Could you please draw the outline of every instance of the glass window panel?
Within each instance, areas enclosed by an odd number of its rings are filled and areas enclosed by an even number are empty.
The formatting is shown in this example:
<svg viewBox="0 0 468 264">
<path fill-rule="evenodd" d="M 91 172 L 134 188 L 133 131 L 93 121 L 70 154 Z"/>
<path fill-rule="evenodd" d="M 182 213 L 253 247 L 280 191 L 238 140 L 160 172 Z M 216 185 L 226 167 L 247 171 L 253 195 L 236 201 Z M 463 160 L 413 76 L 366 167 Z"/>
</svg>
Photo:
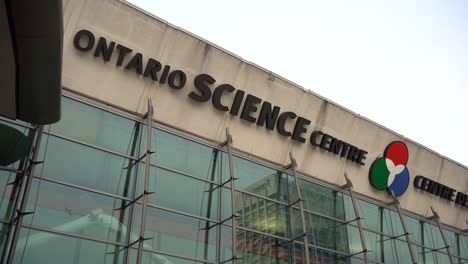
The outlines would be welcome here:
<svg viewBox="0 0 468 264">
<path fill-rule="evenodd" d="M 438 227 L 434 225 L 428 223 L 424 223 L 423 225 L 424 229 L 424 246 L 434 249 L 438 249 L 444 247 L 445 247 L 441 234 Z"/>
<path fill-rule="evenodd" d="M 222 160 L 220 152 L 211 148 L 177 136 L 168 133 L 157 129 L 155 138 L 156 146 L 156 164 L 158 165 L 167 167 L 202 178 L 208 179 L 213 181 L 218 182 L 217 176 L 212 174 L 212 168 L 215 161 L 216 161 L 217 166 L 228 166 L 228 163 Z"/>
<path fill-rule="evenodd" d="M 42 165 L 36 167 L 35 174 L 50 178 L 75 184 L 107 192 L 129 197 L 132 197 L 133 184 L 136 167 L 131 165 L 128 169 L 129 164 L 134 164 L 134 162 L 124 158 L 102 151 L 58 138 L 54 136 L 49 136 L 47 144 L 42 144 L 40 148 L 47 149 L 44 161 Z"/>
<path fill-rule="evenodd" d="M 290 254 L 291 243 L 285 240 L 263 235 L 256 233 L 243 230 L 239 230 L 237 237 L 238 244 L 237 249 L 237 254 L 241 259 L 236 262 L 240 264 L 270 263 L 281 264 L 287 264 Z"/>
<path fill-rule="evenodd" d="M 422 244 L 421 235 L 421 226 L 420 221 L 414 218 L 407 216 L 403 216 L 404 220 L 406 224 L 407 230 L 409 232 L 410 238 L 413 243 Z"/>
<path fill-rule="evenodd" d="M 30 195 L 28 201 L 28 211 L 34 211 L 34 214 L 24 216 L 25 223 L 48 228 L 63 232 L 71 233 L 100 239 L 125 243 L 126 241 L 127 229 L 128 209 L 115 210 L 128 203 L 121 200 L 94 193 L 89 192 L 45 181 L 34 179 L 32 183 Z"/>
<path fill-rule="evenodd" d="M 0 219 L 9 221 L 11 215 L 14 210 L 13 205 L 14 200 L 19 190 L 18 185 L 14 185 L 12 184 L 8 185 L 8 183 L 14 182 L 16 178 L 16 173 L 12 173 L 7 171 L 0 170 L 0 208 Z"/>
<path fill-rule="evenodd" d="M 142 262 L 140 263 L 147 264 L 188 264 L 207 263 L 202 261 L 191 260 L 180 258 L 158 253 L 156 253 L 144 250 L 142 254 Z M 129 263 L 137 263 L 137 249 L 135 249 L 131 248 L 129 254 Z"/>
<path fill-rule="evenodd" d="M 383 229 L 383 233 L 392 236 L 398 236 L 404 234 L 403 228 L 398 213 L 394 211 L 386 209 L 383 209 Z M 407 225 L 408 227 L 408 222 Z"/>
<path fill-rule="evenodd" d="M 396 264 L 403 263 L 410 263 L 411 261 L 411 257 L 408 245 L 406 241 L 402 241 L 397 239 L 388 239 L 390 240 L 386 240 L 383 242 L 384 248 L 384 263 Z"/>
<path fill-rule="evenodd" d="M 338 219 L 353 218 L 355 212 L 351 212 L 353 216 L 345 217 L 348 213 L 346 209 L 346 202 L 347 196 L 341 193 L 301 179 L 300 182 L 300 186 L 302 197 L 304 201 L 303 204 L 305 209 Z"/>
<path fill-rule="evenodd" d="M 0 248 L 2 251 L 5 243 L 5 242 L 7 234 L 9 229 L 9 225 L 1 223 L 0 224 Z"/>
<path fill-rule="evenodd" d="M 68 98 L 62 97 L 62 116 L 59 122 L 51 126 L 51 131 L 59 134 L 79 140 L 84 142 L 120 152 L 130 154 L 132 146 L 136 142 L 133 135 L 137 132 L 141 132 L 143 125 L 136 125 L 135 121 L 130 120 L 103 110 L 85 104 Z"/>
<path fill-rule="evenodd" d="M 425 264 L 431 264 L 450 263 L 450 260 L 447 254 L 435 252 L 429 252 L 425 254 Z"/>
<path fill-rule="evenodd" d="M 468 236 L 461 234 L 459 236 L 460 252 L 460 256 L 468 259 Z"/>
<path fill-rule="evenodd" d="M 447 239 L 450 246 L 451 254 L 454 255 L 459 255 L 458 247 L 457 242 L 457 237 L 455 233 L 451 231 L 444 229 L 443 230 L 445 235 Z"/>
<path fill-rule="evenodd" d="M 216 185 L 198 180 L 162 169 L 158 169 L 156 172 L 155 193 L 152 197 L 156 198 L 149 201 L 165 207 L 212 219 L 218 219 L 218 214 L 219 196 L 221 188 L 216 188 Z M 224 189 L 225 193 L 230 190 Z"/>
<path fill-rule="evenodd" d="M 79 264 L 100 263 L 111 264 L 118 263 L 123 263 L 123 252 L 122 247 L 66 236 L 23 228 L 20 234 L 14 259 L 14 263 L 55 264 Z M 116 252 L 113 254 L 108 254 L 111 252 Z"/>
<path fill-rule="evenodd" d="M 251 229 L 266 233 L 284 237 L 289 237 L 289 234 L 287 224 L 287 219 L 288 215 L 286 206 L 281 204 L 253 196 L 248 194 L 236 192 L 236 212 L 238 216 L 237 221 L 238 225 Z"/>
<path fill-rule="evenodd" d="M 239 179 L 235 181 L 235 185 L 236 189 L 241 189 L 251 193 L 270 198 L 276 200 L 285 202 L 289 202 L 288 193 L 290 190 L 288 184 L 288 175 L 250 161 L 238 157 L 234 157 L 233 163 L 235 176 L 239 178 Z M 223 174 L 225 180 L 229 179 L 228 167 Z"/>
<path fill-rule="evenodd" d="M 374 231 L 380 231 L 381 227 L 380 210 L 378 206 L 362 200 L 356 199 L 357 205 L 360 212 L 360 216 L 364 219 L 361 220 L 362 227 Z"/>
<path fill-rule="evenodd" d="M 345 257 L 345 254 L 338 254 L 334 252 L 309 246 L 309 256 L 310 264 L 322 263 L 331 264 L 344 264 L 355 263 L 350 261 L 350 259 Z M 301 244 L 296 243 L 294 251 L 294 258 L 295 262 L 289 262 L 292 263 L 301 264 L 305 264 L 304 254 L 303 250 L 304 246 Z"/>
<path fill-rule="evenodd" d="M 369 250 L 368 255 L 369 260 L 376 262 L 382 262 L 382 252 L 383 242 L 381 242 L 385 239 L 388 239 L 388 237 L 384 237 L 383 235 L 372 232 L 366 231 L 364 231 L 364 237 L 366 241 L 366 246 L 368 250 Z"/>
<path fill-rule="evenodd" d="M 151 248 L 156 250 L 198 259 L 206 259 L 210 261 L 214 261 L 216 254 L 216 249 L 218 228 L 214 227 L 209 229 L 205 228 L 211 226 L 215 223 L 189 217 L 174 213 L 150 207 L 148 207 L 146 220 L 145 237 L 151 239 L 144 241 L 144 248 Z M 134 227 L 132 230 L 131 241 L 136 241 L 138 238 L 141 220 L 141 205 L 135 206 L 134 217 Z"/>
<path fill-rule="evenodd" d="M 333 250 L 345 253 L 356 253 L 362 251 L 362 246 L 359 234 L 359 230 L 355 226 L 346 225 L 340 222 L 308 213 L 304 214 L 306 219 L 307 233 L 309 236 L 309 243 Z"/>
</svg>

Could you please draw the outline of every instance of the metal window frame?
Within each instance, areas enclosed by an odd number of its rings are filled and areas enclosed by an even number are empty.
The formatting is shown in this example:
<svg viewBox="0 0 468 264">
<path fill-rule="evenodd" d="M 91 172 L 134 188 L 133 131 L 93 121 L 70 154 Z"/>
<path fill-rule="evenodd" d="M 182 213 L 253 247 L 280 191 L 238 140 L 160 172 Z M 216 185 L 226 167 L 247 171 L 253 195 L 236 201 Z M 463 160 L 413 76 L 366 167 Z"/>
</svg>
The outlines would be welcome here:
<svg viewBox="0 0 468 264">
<path fill-rule="evenodd" d="M 188 133 L 169 127 L 163 124 L 155 123 L 150 127 L 170 133 L 196 143 L 222 151 L 224 149 L 209 141 L 203 140 Z M 114 106 L 100 107 L 96 106 L 100 103 L 91 99 L 83 100 L 76 99 L 81 96 L 71 92 L 65 92 L 65 97 L 82 102 L 93 107 L 99 108 L 105 111 L 142 123 L 141 119 L 125 111 L 121 111 L 117 113 Z M 269 163 L 247 154 L 233 150 L 228 148 L 228 152 L 231 152 L 230 159 L 234 157 L 238 157 L 278 171 L 286 172 L 284 169 L 277 165 Z M 435 219 L 426 219 L 411 212 L 405 212 L 405 216 L 414 218 L 425 223 L 436 223 L 442 232 L 443 229 L 451 231 L 460 236 L 466 236 L 462 231 L 450 226 L 446 226 Z M 296 178 L 311 182 L 320 186 L 347 194 L 347 193 L 337 187 L 321 181 L 317 179 L 313 179 L 307 176 L 298 174 Z M 157 168 L 166 169 L 169 171 L 210 183 L 217 184 L 206 180 L 202 178 L 160 166 L 150 164 Z M 124 158 L 135 159 L 135 157 L 126 156 L 120 153 L 93 145 L 85 143 L 84 145 L 105 151 L 118 156 L 123 156 Z M 364 201 L 382 207 L 386 206 L 381 202 L 356 194 L 357 198 Z M 48 134 L 62 138 L 62 139 L 72 141 L 79 144 L 83 142 L 64 137 L 55 133 L 48 133 Z M 19 126 L 27 128 L 33 127 L 1 118 L 0 119 Z M 307 210 L 303 211 L 338 221 L 342 221 L 337 219 Z M 232 193 L 238 192 L 256 196 L 246 191 L 229 188 Z M 422 248 L 431 249 L 426 246 L 411 242 L 411 244 Z M 77 186 L 70 186 L 88 191 L 94 191 L 90 188 L 84 188 Z M 118 197 L 105 193 L 104 195 L 126 200 L 126 197 Z M 360 229 L 375 233 L 379 232 L 361 227 Z M 446 252 L 439 252 L 445 254 L 451 258 L 450 249 Z M 199 218 L 199 216 L 184 213 L 184 215 L 192 217 Z M 269 200 L 267 197 L 258 196 L 258 198 Z M 282 202 L 271 199 L 272 202 L 280 203 Z M 270 237 L 275 237 L 270 234 L 263 234 Z M 32 177 L 47 180 L 47 178 L 36 177 Z M 54 180 L 57 184 L 63 184 Z M 392 210 L 398 213 L 396 208 Z M 179 210 L 174 213 L 181 213 Z M 236 229 L 243 229 L 241 226 Z M 202 263 L 207 261 L 200 260 Z M 390 237 L 389 235 L 384 234 L 385 236 Z M 460 256 L 454 256 L 462 259 Z M 228 187 L 222 186 L 224 189 Z M 403 215 L 400 211 L 399 215 Z M 210 219 L 209 221 L 216 222 Z M 398 238 L 399 241 L 404 241 Z M 96 190 L 95 192 L 100 192 Z M 350 225 L 355 225 L 351 223 Z"/>
</svg>

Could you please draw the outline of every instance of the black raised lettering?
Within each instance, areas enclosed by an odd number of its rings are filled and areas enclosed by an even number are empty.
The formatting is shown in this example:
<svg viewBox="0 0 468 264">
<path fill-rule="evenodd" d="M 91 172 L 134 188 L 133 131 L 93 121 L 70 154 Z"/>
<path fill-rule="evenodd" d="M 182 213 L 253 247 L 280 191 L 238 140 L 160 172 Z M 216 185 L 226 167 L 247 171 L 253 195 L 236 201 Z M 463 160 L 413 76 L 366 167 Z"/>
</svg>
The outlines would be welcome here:
<svg viewBox="0 0 468 264">
<path fill-rule="evenodd" d="M 154 81 L 158 81 L 157 76 L 157 72 L 159 72 L 162 68 L 162 66 L 160 62 L 151 58 L 149 58 L 147 62 L 143 76 L 146 77 L 151 76 L 151 79 Z"/>
<path fill-rule="evenodd" d="M 226 106 L 222 105 L 221 100 L 221 98 L 224 92 L 226 91 L 230 93 L 234 92 L 236 90 L 235 89 L 232 85 L 226 84 L 221 84 L 214 90 L 212 98 L 212 102 L 215 108 L 221 111 L 225 111 L 223 112 L 229 111 L 229 108 Z"/>
<path fill-rule="evenodd" d="M 186 80 L 187 79 L 186 75 L 183 71 L 177 70 L 175 70 L 169 74 L 168 83 L 169 86 L 174 89 L 181 89 L 185 86 Z M 178 82 L 175 81 L 178 79 Z"/>
<path fill-rule="evenodd" d="M 330 135 L 326 134 L 325 133 L 322 137 L 320 144 L 320 148 L 326 150 L 328 150 L 329 145 L 328 144 L 330 143 L 330 139 L 332 138 Z"/>
<path fill-rule="evenodd" d="M 273 130 L 275 126 L 280 110 L 280 107 L 276 106 L 273 107 L 273 110 L 272 108 L 272 104 L 266 101 L 264 101 L 261 108 L 259 116 L 257 120 L 257 125 L 262 126 L 265 124 L 265 127 L 270 130 Z"/>
<path fill-rule="evenodd" d="M 413 182 L 413 186 L 418 189 L 422 189 L 422 181 L 424 177 L 420 175 L 419 175 L 415 177 Z"/>
<path fill-rule="evenodd" d="M 108 62 L 111 58 L 114 49 L 115 43 L 116 42 L 111 41 L 108 47 L 106 39 L 104 37 L 100 37 L 98 42 L 94 53 L 94 57 L 97 57 L 102 56 L 103 60 L 106 62 Z"/>
<path fill-rule="evenodd" d="M 286 131 L 285 126 L 287 119 L 294 119 L 298 116 L 293 112 L 284 112 L 280 114 L 280 115 L 277 122 L 277 129 L 278 133 L 284 136 L 289 137 L 293 134 L 292 133 L 288 131 Z"/>
<path fill-rule="evenodd" d="M 242 101 L 245 94 L 246 93 L 242 90 L 237 90 L 234 98 L 233 103 L 231 107 L 230 114 L 236 117 L 239 112 Z"/>
<path fill-rule="evenodd" d="M 95 36 L 89 31 L 84 29 L 77 32 L 74 37 L 73 44 L 74 42 L 74 47 L 79 50 L 84 52 L 89 51 L 94 47 L 95 41 Z M 86 37 L 87 41 L 84 43 L 83 37 Z M 82 45 L 82 44 L 86 44 L 87 45 Z"/>
<path fill-rule="evenodd" d="M 142 54 L 140 53 L 136 53 L 133 57 L 128 63 L 125 67 L 125 69 L 131 70 L 129 69 L 135 69 L 135 72 L 140 75 L 142 74 L 142 67 L 143 69 L 142 60 Z"/>
<path fill-rule="evenodd" d="M 192 99 L 199 102 L 207 102 L 211 97 L 212 92 L 211 91 L 207 84 L 214 84 L 216 81 L 213 77 L 207 74 L 201 74 L 197 76 L 196 76 L 194 80 L 194 84 L 200 93 L 200 94 L 195 93 L 194 91 L 190 92 L 188 96 Z"/>
<path fill-rule="evenodd" d="M 305 118 L 299 116 L 296 122 L 292 135 L 292 139 L 299 142 L 303 143 L 307 140 L 301 135 L 307 132 L 307 127 L 311 122 L 311 121 Z"/>
<path fill-rule="evenodd" d="M 364 161 L 366 157 L 366 154 L 368 154 L 368 152 L 364 150 L 359 150 L 358 157 L 356 161 L 357 163 L 361 165 L 365 165 Z"/>
<path fill-rule="evenodd" d="M 165 65 L 159 81 L 161 84 L 165 84 L 167 79 L 170 72 L 170 68 L 172 68 L 168 65 Z"/>
<path fill-rule="evenodd" d="M 116 66 L 122 66 L 124 60 L 127 54 L 131 53 L 132 51 L 133 50 L 122 45 L 118 44 L 116 47 L 116 48 L 119 52 L 119 54 L 118 58 L 116 62 Z"/>
<path fill-rule="evenodd" d="M 319 147 L 320 143 L 319 145 L 317 138 L 318 140 L 318 137 L 324 134 L 323 132 L 319 131 L 316 131 L 312 132 L 312 133 L 310 137 L 310 143 L 314 146 L 315 146 Z"/>
<path fill-rule="evenodd" d="M 257 110 L 257 104 L 261 103 L 261 99 L 257 97 L 250 94 L 248 94 L 244 103 L 244 105 L 240 118 L 252 123 L 255 123 L 256 119 L 257 118 L 252 117 L 251 114 L 251 113 L 255 113 Z"/>
</svg>

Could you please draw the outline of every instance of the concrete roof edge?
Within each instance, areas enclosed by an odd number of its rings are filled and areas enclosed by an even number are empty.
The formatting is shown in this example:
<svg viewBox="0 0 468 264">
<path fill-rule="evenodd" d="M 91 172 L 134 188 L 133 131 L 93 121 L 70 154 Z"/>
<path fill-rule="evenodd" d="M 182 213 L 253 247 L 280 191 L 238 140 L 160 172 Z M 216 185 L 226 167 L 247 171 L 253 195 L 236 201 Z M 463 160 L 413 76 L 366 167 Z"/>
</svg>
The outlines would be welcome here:
<svg viewBox="0 0 468 264">
<path fill-rule="evenodd" d="M 393 130 L 386 127 L 355 112 L 339 104 L 316 93 L 312 91 L 307 89 L 300 85 L 263 67 L 259 65 L 244 59 L 240 56 L 230 51 L 223 48 L 218 45 L 195 34 L 189 31 L 170 23 L 154 14 L 135 5 L 131 3 L 126 0 L 115 0 L 128 6 L 140 12 L 173 28 L 191 36 L 212 46 L 223 52 L 224 52 L 240 60 L 245 63 L 261 70 L 278 78 L 307 93 L 311 94 L 336 106 L 360 118 L 399 136 L 401 138 L 406 140 L 435 154 L 440 157 L 449 161 L 467 170 L 468 170 L 468 166 L 461 163 L 445 156 L 411 139 L 407 138 Z"/>
</svg>

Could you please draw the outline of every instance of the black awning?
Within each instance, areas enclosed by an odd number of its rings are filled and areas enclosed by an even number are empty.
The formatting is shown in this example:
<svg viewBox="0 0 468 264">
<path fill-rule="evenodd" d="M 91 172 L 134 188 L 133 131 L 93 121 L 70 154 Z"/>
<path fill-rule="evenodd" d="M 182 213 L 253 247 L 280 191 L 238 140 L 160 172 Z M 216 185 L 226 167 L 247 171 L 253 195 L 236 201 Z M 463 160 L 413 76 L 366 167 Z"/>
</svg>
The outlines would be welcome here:
<svg viewBox="0 0 468 264">
<path fill-rule="evenodd" d="M 43 0 L 39 1 L 21 0 L 0 0 L 0 47 L 2 51 L 2 56 L 0 70 L 0 115 L 13 119 L 17 118 L 30 123 L 39 124 L 48 124 L 57 122 L 60 118 L 61 75 L 62 63 L 63 29 L 63 21 L 62 0 Z"/>
</svg>

